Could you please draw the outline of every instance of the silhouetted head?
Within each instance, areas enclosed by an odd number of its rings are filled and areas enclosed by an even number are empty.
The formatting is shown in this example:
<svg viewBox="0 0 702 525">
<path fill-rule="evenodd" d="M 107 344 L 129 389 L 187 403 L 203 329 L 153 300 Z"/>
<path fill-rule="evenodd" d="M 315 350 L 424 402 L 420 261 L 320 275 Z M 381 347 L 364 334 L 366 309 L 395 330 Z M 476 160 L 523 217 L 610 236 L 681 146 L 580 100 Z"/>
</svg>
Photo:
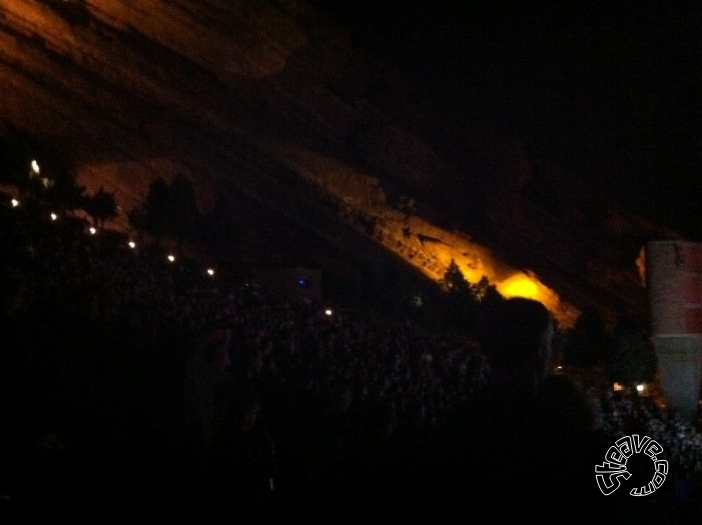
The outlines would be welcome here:
<svg viewBox="0 0 702 525">
<path fill-rule="evenodd" d="M 585 391 L 580 388 L 574 381 L 563 375 L 552 375 L 541 382 L 539 389 L 539 400 L 547 423 L 552 430 L 568 431 L 577 435 L 594 430 L 596 426 L 596 412 L 592 402 Z"/>
<path fill-rule="evenodd" d="M 533 384 L 535 386 L 548 374 L 551 355 L 551 342 L 554 328 L 551 314 L 541 302 L 529 298 L 514 297 L 494 304 L 485 312 L 480 331 L 480 345 L 486 356 L 495 375 L 503 380 L 513 381 L 525 386 Z"/>
</svg>

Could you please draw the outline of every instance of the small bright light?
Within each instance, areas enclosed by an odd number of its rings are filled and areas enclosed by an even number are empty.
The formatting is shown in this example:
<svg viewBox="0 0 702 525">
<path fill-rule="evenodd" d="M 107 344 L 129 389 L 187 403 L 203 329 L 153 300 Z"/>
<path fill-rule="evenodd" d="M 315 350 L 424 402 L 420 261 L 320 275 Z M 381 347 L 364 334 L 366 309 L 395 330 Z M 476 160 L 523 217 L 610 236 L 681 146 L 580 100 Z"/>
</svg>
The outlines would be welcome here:
<svg viewBox="0 0 702 525">
<path fill-rule="evenodd" d="M 640 392 L 644 391 L 645 387 L 645 385 L 643 384 L 638 384 L 636 387 L 637 391 Z"/>
<path fill-rule="evenodd" d="M 557 369 L 559 370 L 562 370 L 563 367 L 559 365 L 558 367 L 557 365 Z"/>
<path fill-rule="evenodd" d="M 208 268 L 207 270 L 207 274 L 211 276 L 214 276 L 215 272 L 212 268 Z"/>
<path fill-rule="evenodd" d="M 40 168 L 36 160 L 32 160 L 31 163 L 31 167 L 32 171 L 36 174 L 39 174 L 40 172 Z"/>
<path fill-rule="evenodd" d="M 19 202 L 18 200 L 13 198 L 11 201 L 12 207 L 18 207 L 20 203 Z"/>
<path fill-rule="evenodd" d="M 95 235 L 97 231 L 96 228 L 92 227 L 91 228 L 90 226 L 89 231 L 91 235 Z"/>
<path fill-rule="evenodd" d="M 174 262 L 175 261 L 175 257 L 172 255 L 168 255 L 167 258 L 170 262 Z"/>
<path fill-rule="evenodd" d="M 326 309 L 324 313 L 326 314 L 324 315 L 331 316 L 333 312 L 332 311 L 331 309 Z"/>
<path fill-rule="evenodd" d="M 137 244 L 133 241 L 129 241 L 128 245 L 131 249 L 135 249 L 136 245 Z"/>
<path fill-rule="evenodd" d="M 613 390 L 616 391 L 621 391 L 625 390 L 625 387 L 622 385 L 616 382 L 613 385 Z"/>
<path fill-rule="evenodd" d="M 50 216 L 50 217 L 52 221 L 56 221 L 58 217 L 55 213 L 51 213 Z"/>
</svg>

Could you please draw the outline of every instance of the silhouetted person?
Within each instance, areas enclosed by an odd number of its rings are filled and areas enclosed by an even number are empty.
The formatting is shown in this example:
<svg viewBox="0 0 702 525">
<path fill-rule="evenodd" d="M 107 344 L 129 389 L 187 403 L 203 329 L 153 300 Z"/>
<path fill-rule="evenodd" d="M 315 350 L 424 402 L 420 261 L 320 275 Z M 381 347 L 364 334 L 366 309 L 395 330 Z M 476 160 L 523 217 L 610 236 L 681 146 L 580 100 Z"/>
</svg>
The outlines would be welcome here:
<svg viewBox="0 0 702 525">
<path fill-rule="evenodd" d="M 250 382 L 239 382 L 237 378 L 228 374 L 220 386 L 217 398 L 215 423 L 212 442 L 207 464 L 207 479 L 203 482 L 209 493 L 209 508 L 214 511 L 219 510 L 222 518 L 230 513 L 254 512 L 257 517 L 264 518 L 274 511 L 273 493 L 276 488 L 274 442 L 271 436 L 257 393 Z"/>
<path fill-rule="evenodd" d="M 523 298 L 512 298 L 497 303 L 484 313 L 479 341 L 490 368 L 487 384 L 447 426 L 437 443 L 437 458 L 434 479 L 450 481 L 436 485 L 437 500 L 450 508 L 470 500 L 476 503 L 496 502 L 490 509 L 491 520 L 497 521 L 516 512 L 522 519 L 535 518 L 550 521 L 560 521 L 566 517 L 588 520 L 615 520 L 619 523 L 666 523 L 666 510 L 655 498 L 636 498 L 623 491 L 615 498 L 602 495 L 596 484 L 595 465 L 603 462 L 607 448 L 614 444 L 614 438 L 605 444 L 596 430 L 595 412 L 586 392 L 568 376 L 552 374 L 551 348 L 554 326 L 550 313 L 540 301 Z"/>
<path fill-rule="evenodd" d="M 187 364 L 185 382 L 185 409 L 186 425 L 196 448 L 210 445 L 214 428 L 215 408 L 215 397 L 220 381 L 225 377 L 225 372 L 230 365 L 229 348 L 231 337 L 231 329 L 215 322 L 204 327 L 201 346 L 196 354 L 191 357 Z"/>
<path fill-rule="evenodd" d="M 579 492 L 595 487 L 594 461 L 589 440 L 594 427 L 594 415 L 585 395 L 576 384 L 564 377 L 551 377 L 551 343 L 555 327 L 550 313 L 541 302 L 524 298 L 511 298 L 496 303 L 484 312 L 479 333 L 479 342 L 489 367 L 486 385 L 448 419 L 431 442 L 422 470 L 430 483 L 423 484 L 425 497 L 436 507 L 454 510 L 467 509 L 493 501 L 497 505 L 488 509 L 492 521 L 516 512 L 521 518 L 534 511 L 537 516 L 552 509 L 567 507 L 574 511 L 573 505 L 579 501 Z M 432 508 L 427 504 L 420 510 L 430 512 Z M 421 499 L 421 492 L 413 497 Z"/>
</svg>

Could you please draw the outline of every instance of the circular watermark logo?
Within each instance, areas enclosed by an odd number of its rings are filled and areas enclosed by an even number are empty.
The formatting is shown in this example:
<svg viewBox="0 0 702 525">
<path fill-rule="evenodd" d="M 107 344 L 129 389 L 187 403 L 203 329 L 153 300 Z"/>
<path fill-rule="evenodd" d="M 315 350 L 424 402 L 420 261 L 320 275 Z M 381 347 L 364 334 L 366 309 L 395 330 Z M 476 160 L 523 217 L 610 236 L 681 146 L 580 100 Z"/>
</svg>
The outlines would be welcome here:
<svg viewBox="0 0 702 525">
<path fill-rule="evenodd" d="M 664 452 L 659 443 L 647 436 L 642 437 L 637 434 L 618 438 L 613 445 L 606 451 L 604 463 L 595 467 L 597 485 L 604 496 L 611 495 L 622 486 L 622 478 L 627 481 L 633 476 L 632 471 L 636 474 L 635 481 L 644 476 L 647 471 L 652 473 L 651 479 L 646 484 L 632 488 L 628 493 L 633 496 L 646 496 L 651 494 L 662 486 L 668 473 L 668 461 L 658 457 Z"/>
</svg>

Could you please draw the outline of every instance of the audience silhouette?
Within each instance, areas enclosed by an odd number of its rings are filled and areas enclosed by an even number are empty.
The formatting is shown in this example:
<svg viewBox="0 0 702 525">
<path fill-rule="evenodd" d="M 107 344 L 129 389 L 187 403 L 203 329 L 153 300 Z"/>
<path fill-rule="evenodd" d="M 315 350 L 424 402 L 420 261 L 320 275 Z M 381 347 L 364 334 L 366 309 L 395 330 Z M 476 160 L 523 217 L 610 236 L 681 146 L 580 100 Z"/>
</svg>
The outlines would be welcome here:
<svg viewBox="0 0 702 525">
<path fill-rule="evenodd" d="M 430 514 L 434 508 L 464 510 L 466 503 L 494 502 L 489 511 L 492 520 L 506 519 L 516 512 L 521 518 L 553 519 L 622 520 L 616 522 L 667 523 L 661 498 L 642 502 L 624 493 L 608 499 L 596 487 L 594 465 L 602 462 L 607 449 L 615 440 L 600 432 L 593 405 L 587 393 L 572 379 L 554 372 L 551 365 L 554 322 L 544 304 L 532 299 L 517 297 L 495 303 L 485 314 L 481 324 L 480 345 L 488 364 L 487 384 L 449 418 L 430 446 L 428 475 L 431 506 L 420 509 Z"/>
<path fill-rule="evenodd" d="M 253 279 L 234 284 L 213 282 L 164 262 L 158 251 L 101 240 L 49 224 L 27 228 L 13 211 L 1 210 L 2 326 L 19 344 L 3 346 L 1 423 L 0 494 L 11 501 L 64 500 L 64 508 L 80 509 L 79 501 L 136 511 L 140 503 L 155 502 L 178 509 L 194 506 L 209 516 L 253 509 L 259 516 L 372 522 L 424 516 L 443 521 L 471 519 L 485 504 L 493 522 L 516 507 L 526 517 L 589 518 L 664 523 L 665 498 L 679 488 L 670 516 L 692 516 L 698 509 L 702 448 L 699 432 L 643 398 L 634 409 L 627 397 L 609 389 L 591 392 L 552 370 L 550 349 L 553 321 L 541 302 L 515 298 L 496 303 L 482 318 L 479 344 L 432 331 L 406 319 L 398 322 L 369 318 L 337 307 L 329 317 L 319 302 L 279 296 L 260 290 Z M 634 427 L 650 433 L 674 459 L 669 483 L 652 498 L 605 498 L 597 489 L 594 469 L 614 440 Z"/>
</svg>

